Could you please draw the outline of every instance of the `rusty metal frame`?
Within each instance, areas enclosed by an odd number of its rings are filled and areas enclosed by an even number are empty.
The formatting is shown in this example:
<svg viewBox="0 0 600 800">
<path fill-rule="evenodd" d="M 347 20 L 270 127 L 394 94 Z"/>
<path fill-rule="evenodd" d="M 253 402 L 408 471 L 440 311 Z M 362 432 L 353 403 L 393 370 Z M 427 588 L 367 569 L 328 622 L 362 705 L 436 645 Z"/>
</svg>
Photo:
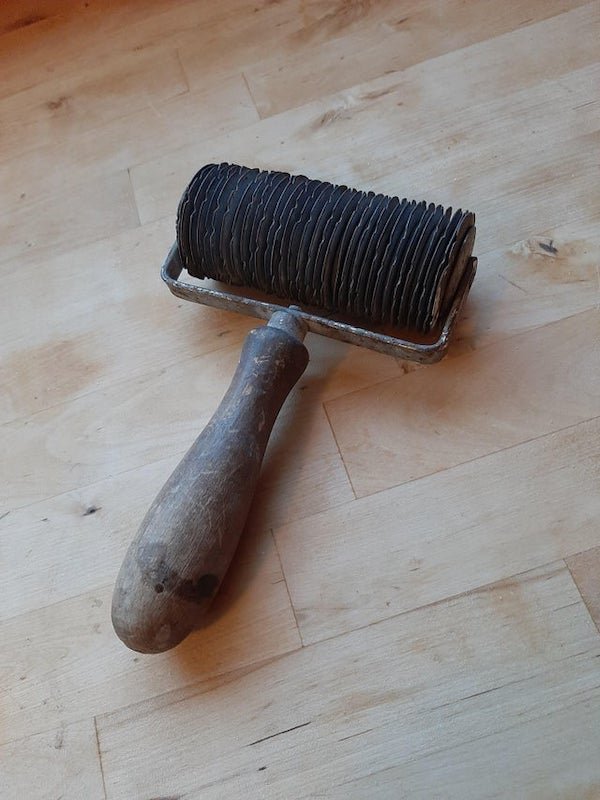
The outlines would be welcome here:
<svg viewBox="0 0 600 800">
<path fill-rule="evenodd" d="M 435 363 L 445 356 L 458 317 L 474 278 L 477 266 L 477 258 L 470 258 L 451 307 L 436 341 L 432 343 L 418 342 L 399 338 L 312 313 L 295 306 L 291 306 L 295 315 L 303 320 L 309 331 L 400 358 L 426 364 Z M 191 284 L 178 279 L 183 269 L 176 242 L 171 248 L 161 270 L 161 276 L 173 294 L 183 299 L 222 309 L 242 313 L 268 321 L 275 312 L 286 310 L 287 306 L 234 294 L 219 289 Z"/>
</svg>

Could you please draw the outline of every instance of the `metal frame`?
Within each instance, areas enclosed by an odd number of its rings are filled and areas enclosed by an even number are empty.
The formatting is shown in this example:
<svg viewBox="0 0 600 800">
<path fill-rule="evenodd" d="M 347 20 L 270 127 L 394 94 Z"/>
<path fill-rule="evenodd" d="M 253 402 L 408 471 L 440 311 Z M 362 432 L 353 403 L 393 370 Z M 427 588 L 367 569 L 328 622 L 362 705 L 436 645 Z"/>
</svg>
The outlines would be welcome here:
<svg viewBox="0 0 600 800">
<path fill-rule="evenodd" d="M 308 312 L 296 306 L 288 306 L 254 299 L 207 287 L 195 285 L 178 280 L 183 268 L 176 242 L 171 248 L 161 270 L 161 276 L 173 294 L 180 298 L 229 311 L 235 311 L 268 321 L 274 313 L 289 308 L 304 321 L 309 331 L 400 358 L 426 364 L 435 363 L 445 356 L 456 321 L 473 281 L 477 266 L 477 258 L 470 258 L 460 283 L 454 300 L 436 342 L 424 343 L 402 339 Z"/>
</svg>

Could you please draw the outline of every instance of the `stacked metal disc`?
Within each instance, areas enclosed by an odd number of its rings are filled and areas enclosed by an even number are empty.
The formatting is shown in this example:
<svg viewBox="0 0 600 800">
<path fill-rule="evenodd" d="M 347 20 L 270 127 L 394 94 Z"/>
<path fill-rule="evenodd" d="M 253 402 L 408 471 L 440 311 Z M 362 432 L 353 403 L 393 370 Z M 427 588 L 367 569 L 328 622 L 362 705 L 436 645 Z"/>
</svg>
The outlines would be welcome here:
<svg viewBox="0 0 600 800">
<path fill-rule="evenodd" d="M 191 181 L 180 201 L 177 222 L 177 241 L 183 264 L 191 275 L 254 288 L 299 303 L 424 332 L 436 328 L 453 300 L 472 250 L 475 236 L 474 214 L 367 192 L 280 172 L 269 172 L 228 164 L 204 166 Z"/>
</svg>

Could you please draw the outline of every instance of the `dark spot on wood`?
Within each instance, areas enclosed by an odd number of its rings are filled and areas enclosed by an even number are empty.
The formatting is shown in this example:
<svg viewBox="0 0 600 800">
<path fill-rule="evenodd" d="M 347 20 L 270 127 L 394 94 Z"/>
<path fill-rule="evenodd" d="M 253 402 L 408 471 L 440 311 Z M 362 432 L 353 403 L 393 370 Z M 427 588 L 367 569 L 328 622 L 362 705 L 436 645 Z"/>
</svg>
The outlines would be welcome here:
<svg viewBox="0 0 600 800">
<path fill-rule="evenodd" d="M 84 512 L 81 516 L 87 516 L 92 515 L 99 511 L 102 507 L 97 507 L 94 505 L 90 505 Z"/>
<path fill-rule="evenodd" d="M 550 254 L 555 255 L 558 253 L 558 249 L 553 245 L 553 240 L 549 240 L 551 241 L 548 243 L 539 240 L 539 247 L 546 252 Z"/>
<path fill-rule="evenodd" d="M 10 510 L 7 511 L 0 515 L 0 520 L 4 519 L 6 517 L 10 514 Z"/>
<path fill-rule="evenodd" d="M 394 23 L 395 27 L 398 27 L 402 25 L 409 20 L 409 18 L 411 17 L 407 16 L 405 17 L 404 17 Z"/>
<path fill-rule="evenodd" d="M 67 102 L 68 98 L 66 96 L 62 96 L 57 99 L 46 102 L 46 107 L 50 110 L 55 110 L 59 109 L 64 106 Z"/>
<path fill-rule="evenodd" d="M 252 742 L 247 746 L 253 746 L 257 744 L 275 737 L 310 725 L 312 721 L 307 722 L 303 723 L 273 734 L 261 738 Z"/>
<path fill-rule="evenodd" d="M 266 770 L 267 767 L 265 766 L 261 766 L 263 767 L 258 768 L 258 771 L 262 771 Z"/>
<path fill-rule="evenodd" d="M 317 122 L 318 127 L 326 126 L 330 124 L 335 121 L 338 117 L 338 112 L 335 110 L 329 110 L 320 117 Z"/>
<path fill-rule="evenodd" d="M 19 20 L 17 20 L 2 28 L 2 33 L 7 33 L 25 28 L 40 22 L 44 21 L 47 17 L 40 15 L 31 14 Z"/>
<path fill-rule="evenodd" d="M 155 588 L 156 593 L 162 593 L 164 590 L 164 585 L 160 583 L 157 583 L 154 588 Z"/>
<path fill-rule="evenodd" d="M 387 88 L 379 90 L 374 90 L 366 93 L 362 95 L 362 99 L 367 100 L 374 100 L 380 98 L 393 92 L 398 86 L 392 86 Z"/>
<path fill-rule="evenodd" d="M 342 109 L 339 108 L 335 109 L 331 109 L 322 114 L 316 121 L 313 127 L 316 129 L 330 125 L 339 120 L 349 119 L 351 115 L 346 108 Z"/>
<path fill-rule="evenodd" d="M 226 329 L 217 333 L 217 337 L 220 338 L 232 332 L 231 331 L 230 329 Z"/>
<path fill-rule="evenodd" d="M 595 99 L 580 104 L 573 107 L 573 110 L 577 110 L 584 107 L 591 105 L 597 102 L 597 100 Z"/>
<path fill-rule="evenodd" d="M 182 795 L 171 795 L 167 796 L 158 796 L 150 798 L 149 800 L 182 800 Z"/>
<path fill-rule="evenodd" d="M 62 749 L 64 744 L 64 733 L 61 729 L 56 733 L 54 741 L 54 748 L 57 750 Z"/>
<path fill-rule="evenodd" d="M 524 293 L 527 294 L 527 291 L 513 281 L 512 281 L 505 276 L 499 273 L 499 277 L 504 280 L 515 288 Z"/>
<path fill-rule="evenodd" d="M 44 518 L 42 518 L 41 521 L 46 522 L 50 520 L 46 517 Z"/>
<path fill-rule="evenodd" d="M 370 728 L 372 729 L 366 729 L 362 731 L 338 739 L 339 742 L 343 741 L 360 736 L 364 734 L 372 731 L 374 729 Z"/>
</svg>

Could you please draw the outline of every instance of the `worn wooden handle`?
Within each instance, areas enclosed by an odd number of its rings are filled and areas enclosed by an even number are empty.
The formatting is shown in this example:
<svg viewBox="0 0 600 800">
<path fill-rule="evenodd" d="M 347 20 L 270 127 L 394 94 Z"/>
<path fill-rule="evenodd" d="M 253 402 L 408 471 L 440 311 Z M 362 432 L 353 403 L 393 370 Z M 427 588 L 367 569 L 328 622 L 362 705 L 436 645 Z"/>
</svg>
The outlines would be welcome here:
<svg viewBox="0 0 600 800">
<path fill-rule="evenodd" d="M 247 517 L 270 433 L 283 402 L 307 366 L 309 353 L 302 342 L 305 331 L 302 321 L 291 312 L 283 311 L 275 314 L 268 325 L 251 331 L 244 344 L 239 364 L 229 388 L 219 408 L 156 497 L 127 553 L 119 573 L 113 594 L 112 619 L 116 633 L 127 646 L 139 652 L 149 653 L 165 651 L 182 641 L 202 618 L 218 588 L 232 558 Z"/>
</svg>

